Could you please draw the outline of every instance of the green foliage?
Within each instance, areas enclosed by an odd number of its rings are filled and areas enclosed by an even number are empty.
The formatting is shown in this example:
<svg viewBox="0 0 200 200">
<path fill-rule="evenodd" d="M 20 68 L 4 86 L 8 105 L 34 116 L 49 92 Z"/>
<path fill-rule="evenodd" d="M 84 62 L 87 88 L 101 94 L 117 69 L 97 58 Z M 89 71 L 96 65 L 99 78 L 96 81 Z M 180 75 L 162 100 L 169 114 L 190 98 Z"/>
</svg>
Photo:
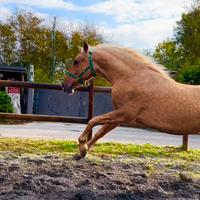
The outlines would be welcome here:
<svg viewBox="0 0 200 200">
<path fill-rule="evenodd" d="M 12 113 L 13 112 L 13 108 L 11 99 L 10 97 L 6 92 L 0 91 L 0 112 Z"/>
<path fill-rule="evenodd" d="M 103 42 L 104 40 L 102 36 L 94 25 L 88 24 L 81 24 L 76 30 L 72 30 L 70 35 L 69 36 L 69 48 L 68 52 L 67 52 L 70 58 L 74 59 L 74 58 L 80 51 L 80 47 L 82 47 L 83 43 L 83 41 L 86 41 L 89 45 L 94 46 L 99 44 Z"/>
<path fill-rule="evenodd" d="M 167 39 L 169 40 L 163 41 L 164 42 L 158 44 L 153 54 L 153 58 L 154 57 L 156 61 L 160 63 L 166 67 L 170 70 L 178 70 L 181 66 L 183 57 L 182 54 L 182 48 L 178 48 L 180 47 L 175 43 L 177 42 Z"/>
<path fill-rule="evenodd" d="M 190 61 L 190 63 L 194 64 L 196 63 L 196 59 L 199 58 L 200 48 L 200 25 L 199 27 L 200 21 L 200 7 L 195 7 L 190 12 L 182 14 L 182 18 L 178 23 L 177 21 L 177 26 L 175 29 L 175 36 L 177 44 L 180 44 L 183 50 L 183 53 L 186 58 L 187 61 Z"/>
<path fill-rule="evenodd" d="M 191 65 L 188 63 L 184 63 L 184 64 L 178 72 L 177 77 L 176 75 L 176 79 L 178 82 L 185 83 L 195 85 L 199 85 L 200 83 L 200 62 L 195 65 Z"/>
<path fill-rule="evenodd" d="M 191 9 L 187 13 L 183 13 L 181 20 L 177 22 L 176 28 L 174 30 L 174 36 L 172 39 L 168 39 L 157 45 L 155 50 L 153 56 L 159 63 L 164 65 L 169 69 L 177 72 L 175 77 L 177 81 L 184 83 L 195 84 L 200 84 L 200 72 L 199 74 L 200 64 L 199 58 L 200 52 L 200 25 L 199 27 L 200 21 L 200 3 L 196 0 L 193 4 Z"/>
</svg>

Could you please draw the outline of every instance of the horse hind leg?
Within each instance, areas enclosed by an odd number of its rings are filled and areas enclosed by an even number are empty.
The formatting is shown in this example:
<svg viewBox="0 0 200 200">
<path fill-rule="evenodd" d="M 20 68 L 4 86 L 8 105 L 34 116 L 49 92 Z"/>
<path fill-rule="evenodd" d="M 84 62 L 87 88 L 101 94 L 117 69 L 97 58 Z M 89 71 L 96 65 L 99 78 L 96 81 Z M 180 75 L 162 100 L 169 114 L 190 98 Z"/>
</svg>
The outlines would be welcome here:
<svg viewBox="0 0 200 200">
<path fill-rule="evenodd" d="M 87 145 L 87 149 L 90 150 L 91 148 L 96 142 L 98 140 L 108 133 L 109 132 L 118 126 L 120 124 L 106 124 L 102 126 L 102 127 L 94 136 L 86 145 Z"/>
</svg>

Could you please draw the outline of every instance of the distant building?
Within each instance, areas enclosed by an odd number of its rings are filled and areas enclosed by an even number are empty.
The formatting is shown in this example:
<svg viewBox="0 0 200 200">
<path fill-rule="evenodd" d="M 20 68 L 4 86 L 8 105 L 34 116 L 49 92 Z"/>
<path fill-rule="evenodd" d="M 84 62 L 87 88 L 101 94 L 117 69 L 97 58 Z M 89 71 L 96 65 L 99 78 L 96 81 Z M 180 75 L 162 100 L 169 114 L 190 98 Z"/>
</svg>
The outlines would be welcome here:
<svg viewBox="0 0 200 200">
<path fill-rule="evenodd" d="M 23 81 L 27 81 L 27 71 L 25 67 L 15 64 L 9 65 L 5 64 L 2 56 L 0 56 L 0 80 L 6 80 Z M 19 96 L 17 101 L 14 102 L 17 102 L 19 110 L 20 108 L 20 111 L 17 111 L 17 113 L 22 112 L 22 113 L 26 113 L 27 109 L 27 105 L 28 91 L 27 89 L 22 89 L 15 87 L 1 87 L 0 85 L 0 90 L 6 91 L 12 96 L 16 99 L 16 96 Z"/>
<path fill-rule="evenodd" d="M 27 79 L 27 71 L 25 67 L 17 65 L 8 65 L 4 63 L 1 63 L 0 61 L 0 79 L 3 80 L 11 80 L 22 81 L 26 81 Z"/>
</svg>

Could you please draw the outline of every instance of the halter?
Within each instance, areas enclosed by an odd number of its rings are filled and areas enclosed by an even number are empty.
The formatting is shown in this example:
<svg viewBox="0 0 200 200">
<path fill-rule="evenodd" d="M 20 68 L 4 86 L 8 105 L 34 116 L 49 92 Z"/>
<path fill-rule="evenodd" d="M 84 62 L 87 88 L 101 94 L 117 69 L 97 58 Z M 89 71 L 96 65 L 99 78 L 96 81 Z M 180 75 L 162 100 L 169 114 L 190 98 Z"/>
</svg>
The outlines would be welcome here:
<svg viewBox="0 0 200 200">
<path fill-rule="evenodd" d="M 92 52 L 89 51 L 88 62 L 89 60 L 89 66 L 82 71 L 79 76 L 76 75 L 66 70 L 65 73 L 67 75 L 77 80 L 80 84 L 84 84 L 84 80 L 82 78 L 85 73 L 87 73 L 87 72 L 89 69 L 93 77 L 97 76 L 96 75 L 94 68 L 94 66 L 92 56 Z"/>
</svg>

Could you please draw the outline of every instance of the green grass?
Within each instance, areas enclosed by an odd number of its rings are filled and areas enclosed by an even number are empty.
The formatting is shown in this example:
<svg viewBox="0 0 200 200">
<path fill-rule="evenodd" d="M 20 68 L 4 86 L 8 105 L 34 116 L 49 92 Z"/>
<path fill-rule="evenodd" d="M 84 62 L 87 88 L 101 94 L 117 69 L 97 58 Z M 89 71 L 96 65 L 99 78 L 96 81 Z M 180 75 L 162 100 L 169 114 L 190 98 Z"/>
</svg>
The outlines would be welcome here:
<svg viewBox="0 0 200 200">
<path fill-rule="evenodd" d="M 77 144 L 74 142 L 68 141 L 48 140 L 38 140 L 26 139 L 0 138 L 0 151 L 9 151 L 18 154 L 23 154 L 27 153 L 30 154 L 43 154 L 50 153 L 61 154 L 72 153 L 77 151 Z"/>
<path fill-rule="evenodd" d="M 200 150 L 191 150 L 187 152 L 181 150 L 181 148 L 173 147 L 164 147 L 151 145 L 149 144 L 141 145 L 127 144 L 129 145 L 114 143 L 101 143 L 96 145 L 91 151 L 90 154 L 97 156 L 108 155 L 110 156 L 127 155 L 131 157 L 152 158 L 167 158 L 175 160 L 194 161 L 200 161 Z M 7 151 L 12 152 L 18 155 L 25 154 L 43 154 L 52 153 L 62 155 L 70 154 L 74 153 L 78 151 L 78 146 L 76 142 L 60 140 L 44 140 L 22 139 L 4 138 L 0 138 L 0 151 Z"/>
</svg>

